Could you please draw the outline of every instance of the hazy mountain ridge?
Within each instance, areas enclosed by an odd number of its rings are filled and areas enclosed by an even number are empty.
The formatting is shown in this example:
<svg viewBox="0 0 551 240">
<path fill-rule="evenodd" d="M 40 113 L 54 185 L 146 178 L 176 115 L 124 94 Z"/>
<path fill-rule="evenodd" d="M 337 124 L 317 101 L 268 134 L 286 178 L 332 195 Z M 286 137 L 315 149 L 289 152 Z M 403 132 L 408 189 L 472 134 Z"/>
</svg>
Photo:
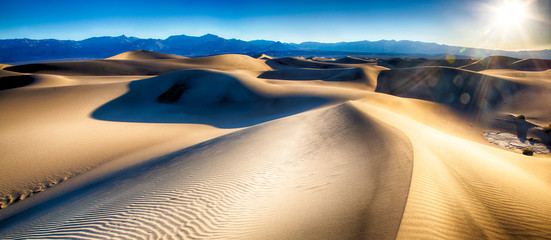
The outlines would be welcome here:
<svg viewBox="0 0 551 240">
<path fill-rule="evenodd" d="M 166 39 L 145 39 L 124 36 L 112 37 L 94 37 L 79 41 L 50 39 L 37 40 L 27 39 L 12 39 L 0 40 L 0 62 L 6 63 L 15 62 L 66 59 L 82 59 L 105 58 L 127 51 L 141 49 L 145 50 L 185 56 L 200 56 L 230 53 L 236 53 L 254 55 L 260 53 L 271 53 L 278 56 L 299 55 L 316 55 L 321 56 L 340 55 L 425 57 L 444 56 L 447 52 L 464 57 L 474 57 L 479 58 L 494 55 L 502 55 L 521 58 L 534 58 L 551 59 L 551 50 L 531 51 L 522 51 L 518 52 L 458 47 L 432 43 L 404 40 L 399 41 L 393 40 L 365 41 L 331 43 L 305 42 L 299 44 L 265 40 L 246 41 L 235 39 L 225 39 L 212 34 L 208 34 L 203 36 L 197 37 L 182 35 L 171 36 Z"/>
</svg>

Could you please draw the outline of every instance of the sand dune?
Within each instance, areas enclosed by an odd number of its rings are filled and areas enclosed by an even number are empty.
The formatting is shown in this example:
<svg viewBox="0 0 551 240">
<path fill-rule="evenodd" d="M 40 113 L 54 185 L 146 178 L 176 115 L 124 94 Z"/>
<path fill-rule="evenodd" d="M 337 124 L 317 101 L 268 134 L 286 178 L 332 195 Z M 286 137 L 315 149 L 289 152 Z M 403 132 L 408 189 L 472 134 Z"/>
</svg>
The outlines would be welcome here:
<svg viewBox="0 0 551 240">
<path fill-rule="evenodd" d="M 268 55 L 264 54 L 262 54 L 256 58 L 261 59 L 273 59 L 275 58 Z"/>
<path fill-rule="evenodd" d="M 143 59 L 141 60 L 160 59 L 186 59 L 186 57 L 176 55 L 166 54 L 148 51 L 142 50 L 134 50 L 136 51 L 131 51 L 122 53 L 106 59 L 121 60 L 138 60 Z"/>
<path fill-rule="evenodd" d="M 267 60 L 266 64 L 270 65 L 274 70 L 264 72 L 258 76 L 260 78 L 274 80 L 281 80 L 302 81 L 306 80 L 311 81 L 317 84 L 328 86 L 349 87 L 373 91 L 375 89 L 378 75 L 380 71 L 387 69 L 376 65 L 375 63 L 367 60 L 355 59 L 349 57 L 341 62 L 337 61 L 320 61 L 294 57 L 296 58 L 284 58 Z M 270 83 L 284 83 L 280 82 L 270 81 Z"/>
<path fill-rule="evenodd" d="M 432 59 L 430 60 L 422 58 L 391 58 L 389 59 L 379 59 L 377 62 L 378 65 L 393 69 L 396 68 L 405 68 L 429 66 L 456 67 L 460 67 L 464 66 L 469 65 L 476 62 L 477 60 L 471 58 L 467 59 L 456 59 L 452 58 L 447 60 L 445 59 Z"/>
<path fill-rule="evenodd" d="M 5 68 L 7 70 L 24 73 L 46 74 L 78 76 L 79 75 L 94 75 L 98 76 L 121 75 L 156 75 L 189 68 L 185 66 L 174 62 L 160 62 L 161 60 L 152 61 L 132 60 L 95 60 L 93 61 L 84 61 L 64 62 L 46 63 L 30 64 L 14 66 Z"/>
<path fill-rule="evenodd" d="M 187 150 L 175 153 L 134 169 L 120 173 L 102 184 L 89 189 L 71 204 L 58 208 L 48 217 L 39 217 L 29 221 L 29 225 L 4 232 L 3 238 L 39 238 L 53 236 L 116 238 L 120 237 L 155 238 L 165 237 L 184 238 L 286 238 L 359 238 L 366 236 L 381 238 L 395 238 L 408 192 L 412 164 L 410 143 L 403 135 L 385 124 L 363 115 L 348 104 L 310 112 L 264 124 L 209 141 Z M 360 180 L 365 184 L 354 184 Z"/>
<path fill-rule="evenodd" d="M 416 67 L 418 68 L 396 69 L 382 72 L 379 77 L 376 91 L 403 97 L 409 97 L 432 101 L 448 105 L 463 112 L 468 112 L 476 114 L 486 113 L 490 113 L 503 104 L 512 103 L 516 94 L 528 87 L 526 85 L 500 78 L 488 76 L 474 72 L 461 70 L 456 68 L 438 67 Z"/>
<path fill-rule="evenodd" d="M 97 109 L 91 116 L 102 120 L 132 122 L 189 123 L 204 123 L 224 128 L 248 126 L 314 108 L 328 103 L 341 101 L 351 96 L 344 96 L 336 94 L 326 94 L 310 90 L 311 93 L 295 92 L 287 87 L 282 86 L 278 88 L 259 81 L 245 74 L 222 72 L 210 70 L 186 70 L 163 75 L 158 77 L 134 82 L 129 85 L 129 92 L 117 99 Z"/>
<path fill-rule="evenodd" d="M 442 67 L 416 67 L 418 68 L 396 69 L 382 72 L 379 76 L 376 91 L 397 96 L 426 100 L 443 104 L 452 108 L 458 112 L 488 129 L 514 133 L 525 140 L 530 137 L 534 137 L 547 144 L 551 143 L 551 137 L 541 129 L 551 121 L 551 111 L 541 111 L 548 108 L 547 104 L 551 103 L 551 89 L 547 82 L 525 77 L 523 79 L 502 77 L 498 74 L 486 74 L 482 72 L 465 71 L 461 69 Z M 516 115 L 525 115 L 527 119 L 517 119 Z M 507 70 L 517 74 L 521 74 L 517 71 Z"/>
<path fill-rule="evenodd" d="M 23 73 L 36 73 L 62 75 L 91 75 L 98 76 L 121 75 L 157 75 L 185 69 L 204 69 L 233 70 L 237 69 L 253 71 L 264 71 L 271 70 L 263 61 L 242 55 L 221 55 L 209 57 L 196 58 L 168 59 L 156 59 L 152 57 L 147 60 L 146 54 L 140 54 L 141 57 L 136 57 L 136 53 L 123 53 L 121 57 L 105 60 L 81 61 L 64 62 L 29 64 L 7 67 L 4 70 Z"/>
<path fill-rule="evenodd" d="M 222 70 L 234 70 L 236 69 L 254 71 L 267 71 L 272 69 L 266 65 L 265 60 L 257 59 L 244 55 L 232 54 L 226 54 L 224 55 L 219 55 L 207 57 L 189 58 L 181 61 L 182 62 L 195 65 L 202 66 L 207 66 L 211 68 Z"/>
<path fill-rule="evenodd" d="M 0 165 L 0 239 L 86 238 L 99 239 L 540 239 L 551 239 L 551 155 L 541 151 L 527 157 L 517 148 L 503 148 L 507 143 L 486 140 L 488 133 L 505 135 L 529 148 L 551 149 L 551 134 L 543 128 L 551 124 L 551 97 L 550 72 L 544 60 L 491 57 L 477 61 L 470 59 L 447 61 L 415 59 L 372 60 L 349 57 L 338 59 L 253 57 L 232 54 L 197 58 L 188 58 L 144 51 L 132 51 L 104 60 L 34 64 L 6 67 L 0 73 L 3 89 L 0 93 Z M 21 78 L 33 79 L 26 83 Z"/>
<path fill-rule="evenodd" d="M 92 119 L 89 116 L 97 107 L 124 93 L 128 83 L 123 83 L 73 86 L 37 88 L 6 90 L 1 93 L 0 100 L 3 106 L 0 110 L 2 129 L 1 139 L 2 163 L 2 178 L 0 182 L 1 203 L 3 207 L 35 193 L 40 192 L 64 179 L 86 171 L 96 166 L 139 150 L 143 150 L 174 141 L 181 141 L 177 146 L 196 143 L 217 135 L 228 132 L 205 126 L 139 124 L 129 124 L 113 122 L 104 122 Z M 187 132 L 188 137 L 181 136 L 180 131 Z"/>
<path fill-rule="evenodd" d="M 478 71 L 490 69 L 511 69 L 525 71 L 542 71 L 546 70 L 551 69 L 551 60 L 535 59 L 521 59 L 502 56 L 490 56 L 492 57 L 487 57 L 470 64 L 460 67 L 463 69 Z"/>
<path fill-rule="evenodd" d="M 345 68 L 345 66 L 332 62 L 323 62 L 306 59 L 302 57 L 289 57 L 285 58 L 270 59 L 265 62 L 272 68 L 277 70 L 285 68 L 315 68 L 320 69 L 341 68 Z"/>
<path fill-rule="evenodd" d="M 33 77 L 26 74 L 22 74 L 15 72 L 3 70 L 0 70 L 0 90 L 10 89 L 12 88 L 16 88 L 28 85 L 34 82 L 35 80 Z"/>
<path fill-rule="evenodd" d="M 362 90 L 338 89 L 333 87 L 292 84 L 275 86 L 250 76 L 249 72 L 222 72 L 214 70 L 195 70 L 178 72 L 140 81 L 130 82 L 145 77 L 132 75 L 96 76 L 68 75 L 62 70 L 60 75 L 40 73 L 32 75 L 36 81 L 26 87 L 0 92 L 2 119 L 3 164 L 6 172 L 0 184 L 2 208 L 56 184 L 60 181 L 79 174 L 102 164 L 127 155 L 146 146 L 155 146 L 182 141 L 180 145 L 170 145 L 181 147 L 224 133 L 235 131 L 229 128 L 249 126 L 323 105 L 360 98 L 365 94 Z M 217 68 L 224 65 L 242 68 L 257 66 L 270 69 L 263 62 L 244 56 L 226 55 L 194 59 L 195 63 L 205 68 Z M 177 82 L 191 83 L 193 87 L 177 103 L 159 101 L 160 96 L 171 91 Z M 82 72 L 93 72 L 98 61 L 66 63 L 72 66 L 77 65 Z M 170 65 L 170 63 L 143 60 L 144 65 L 151 63 Z M 111 66 L 119 60 L 107 60 L 100 63 Z M 34 167 L 28 168 L 37 159 L 41 159 Z M 180 135 L 178 129 L 183 130 L 187 135 Z M 189 107 L 201 102 L 200 107 Z M 32 151 L 24 150 L 33 145 Z M 246 60 L 254 60 L 250 65 Z M 129 71 L 137 66 L 129 66 Z M 223 84 L 217 87 L 210 84 Z M 216 128 L 208 123 L 225 129 Z M 180 77 L 187 77 L 188 81 Z"/>
<path fill-rule="evenodd" d="M 533 59 L 523 59 L 517 61 L 513 63 L 514 69 L 518 70 L 531 71 L 543 71 L 551 69 L 551 60 Z"/>
<path fill-rule="evenodd" d="M 4 70 L 0 70 L 0 77 L 15 76 L 24 75 L 22 74 L 15 72 Z"/>
<path fill-rule="evenodd" d="M 306 81 L 316 80 L 323 81 L 325 85 L 330 85 L 333 83 L 340 83 L 331 85 L 349 86 L 363 89 L 374 90 L 376 86 L 377 76 L 380 71 L 385 69 L 377 66 L 365 66 L 360 68 L 334 69 L 281 69 L 274 71 L 268 71 L 258 76 L 259 78 L 275 80 L 296 80 L 301 81 L 308 80 Z M 352 83 L 360 83 L 358 84 L 350 84 Z"/>
<path fill-rule="evenodd" d="M 475 62 L 462 67 L 460 68 L 469 70 L 478 71 L 489 69 L 513 69 L 513 64 L 521 59 L 511 57 L 501 56 L 490 56 L 492 57 L 487 57 L 479 60 Z"/>
<path fill-rule="evenodd" d="M 333 62 L 337 60 L 336 58 L 332 58 L 320 57 L 312 57 L 308 58 L 309 60 L 318 61 L 325 62 L 330 61 L 328 62 Z"/>
<path fill-rule="evenodd" d="M 540 84 L 551 81 L 551 69 L 543 71 L 523 71 L 507 69 L 492 69 L 488 70 L 478 71 L 480 73 L 504 78 L 524 82 L 528 82 L 536 84 Z"/>
<path fill-rule="evenodd" d="M 412 183 L 398 237 L 402 239 L 439 239 L 443 238 L 464 239 L 524 239 L 549 238 L 551 234 L 550 216 L 551 208 L 549 173 L 537 168 L 549 169 L 550 165 L 549 159 L 528 159 L 519 154 L 512 153 L 443 133 L 425 125 L 401 116 L 399 112 L 393 112 L 386 109 L 371 106 L 367 97 L 366 100 L 354 104 L 365 111 L 403 131 L 412 142 L 414 150 L 414 169 L 412 177 Z"/>
<path fill-rule="evenodd" d="M 349 56 L 348 56 L 344 58 L 341 58 L 334 61 L 338 63 L 357 64 L 374 63 L 376 62 L 376 60 L 372 60 L 357 58 Z"/>
</svg>

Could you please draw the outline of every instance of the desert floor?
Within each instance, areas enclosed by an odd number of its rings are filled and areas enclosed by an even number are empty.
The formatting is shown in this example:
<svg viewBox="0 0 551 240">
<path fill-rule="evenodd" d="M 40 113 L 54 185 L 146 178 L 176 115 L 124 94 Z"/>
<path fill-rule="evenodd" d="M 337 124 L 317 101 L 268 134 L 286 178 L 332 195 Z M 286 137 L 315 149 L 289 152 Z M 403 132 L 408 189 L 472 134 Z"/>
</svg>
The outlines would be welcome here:
<svg viewBox="0 0 551 240">
<path fill-rule="evenodd" d="M 39 239 L 62 238 L 95 239 L 479 239 L 551 239 L 551 124 L 551 60 L 517 59 L 496 56 L 478 60 L 468 59 L 455 62 L 408 59 L 363 59 L 348 57 L 340 59 L 227 55 L 193 58 L 143 51 L 131 51 L 103 60 L 45 63 L 0 67 L 0 239 Z"/>
</svg>

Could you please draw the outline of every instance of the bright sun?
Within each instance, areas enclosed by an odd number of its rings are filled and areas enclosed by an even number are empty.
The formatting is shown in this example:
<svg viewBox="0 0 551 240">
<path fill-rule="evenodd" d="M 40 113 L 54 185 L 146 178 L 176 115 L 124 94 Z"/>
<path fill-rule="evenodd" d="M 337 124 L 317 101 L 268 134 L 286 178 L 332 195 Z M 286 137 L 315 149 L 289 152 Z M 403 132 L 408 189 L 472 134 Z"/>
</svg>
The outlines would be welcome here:
<svg viewBox="0 0 551 240">
<path fill-rule="evenodd" d="M 504 25 L 519 24 L 524 18 L 526 14 L 525 9 L 525 5 L 522 4 L 516 1 L 507 1 L 502 4 L 494 9 L 495 13 L 495 19 L 496 23 L 500 25 Z"/>
</svg>

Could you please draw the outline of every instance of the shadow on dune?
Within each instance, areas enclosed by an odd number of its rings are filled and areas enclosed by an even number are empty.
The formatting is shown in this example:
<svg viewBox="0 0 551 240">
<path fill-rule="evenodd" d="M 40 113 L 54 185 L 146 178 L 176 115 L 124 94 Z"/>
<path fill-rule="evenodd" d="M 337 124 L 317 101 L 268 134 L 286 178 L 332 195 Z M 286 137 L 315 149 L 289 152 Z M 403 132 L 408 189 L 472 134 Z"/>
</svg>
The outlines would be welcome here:
<svg viewBox="0 0 551 240">
<path fill-rule="evenodd" d="M 288 95 L 258 91 L 244 84 L 238 77 L 220 72 L 207 70 L 185 70 L 167 74 L 152 78 L 131 82 L 127 93 L 107 103 L 94 111 L 91 116 L 99 120 L 129 122 L 162 123 L 189 123 L 206 124 L 222 128 L 235 128 L 249 126 L 302 112 L 328 103 L 330 99 L 320 97 L 303 95 Z"/>
<path fill-rule="evenodd" d="M 19 65 L 5 68 L 6 70 L 23 73 L 39 73 L 63 75 L 86 75 L 99 76 L 122 75 L 155 75 L 162 74 L 174 71 L 186 69 L 186 67 L 170 59 L 163 59 L 159 60 L 144 61 L 138 60 L 100 60 L 84 61 L 62 62 L 42 63 Z"/>
<path fill-rule="evenodd" d="M 0 91 L 8 89 L 17 88 L 29 85 L 35 81 L 35 80 L 32 76 L 28 75 L 12 75 L 14 76 L 10 76 L 0 77 Z"/>
<path fill-rule="evenodd" d="M 389 59 L 382 59 L 378 60 L 377 64 L 391 69 L 400 68 L 420 67 L 427 66 L 436 66 L 455 67 L 459 67 L 471 64 L 476 61 L 472 59 L 454 59 L 453 61 L 449 61 L 444 59 L 436 59 L 414 58 L 391 58 Z"/>
<path fill-rule="evenodd" d="M 431 101 L 444 104 L 449 106 L 464 113 L 479 114 L 489 111 L 490 112 L 498 108 L 502 105 L 510 104 L 515 94 L 525 88 L 525 85 L 499 78 L 453 68 L 439 67 L 419 67 L 417 68 L 395 69 L 381 72 L 378 79 L 376 91 L 390 94 L 402 97 L 414 98 Z"/>
<path fill-rule="evenodd" d="M 527 139 L 528 131 L 533 128 L 537 127 L 537 125 L 530 123 L 524 120 L 519 120 L 521 121 L 516 121 L 515 123 L 517 130 L 517 136 L 521 142 L 525 142 Z"/>
<path fill-rule="evenodd" d="M 340 69 L 309 69 L 299 68 L 297 69 L 282 69 L 274 71 L 267 71 L 258 76 L 258 78 L 269 79 L 294 80 L 302 81 L 315 80 L 322 80 L 326 81 L 339 82 L 366 81 L 367 77 L 364 69 L 360 68 Z"/>
<path fill-rule="evenodd" d="M 529 143 L 538 142 L 547 145 L 547 147 L 551 152 L 551 135 L 542 130 L 540 126 L 529 121 L 525 119 L 520 119 L 515 116 L 508 114 L 509 115 L 497 116 L 491 124 L 493 128 L 498 129 L 502 129 L 508 132 L 515 133 L 520 142 L 524 143 L 529 140 L 528 135 L 535 137 L 536 138 Z"/>
<path fill-rule="evenodd" d="M 313 61 L 297 57 L 287 57 L 285 58 L 270 59 L 266 60 L 266 64 L 272 68 L 277 70 L 281 69 L 290 68 L 308 68 L 321 69 L 325 69 L 346 68 L 338 64 L 327 62 L 321 62 Z"/>
</svg>

